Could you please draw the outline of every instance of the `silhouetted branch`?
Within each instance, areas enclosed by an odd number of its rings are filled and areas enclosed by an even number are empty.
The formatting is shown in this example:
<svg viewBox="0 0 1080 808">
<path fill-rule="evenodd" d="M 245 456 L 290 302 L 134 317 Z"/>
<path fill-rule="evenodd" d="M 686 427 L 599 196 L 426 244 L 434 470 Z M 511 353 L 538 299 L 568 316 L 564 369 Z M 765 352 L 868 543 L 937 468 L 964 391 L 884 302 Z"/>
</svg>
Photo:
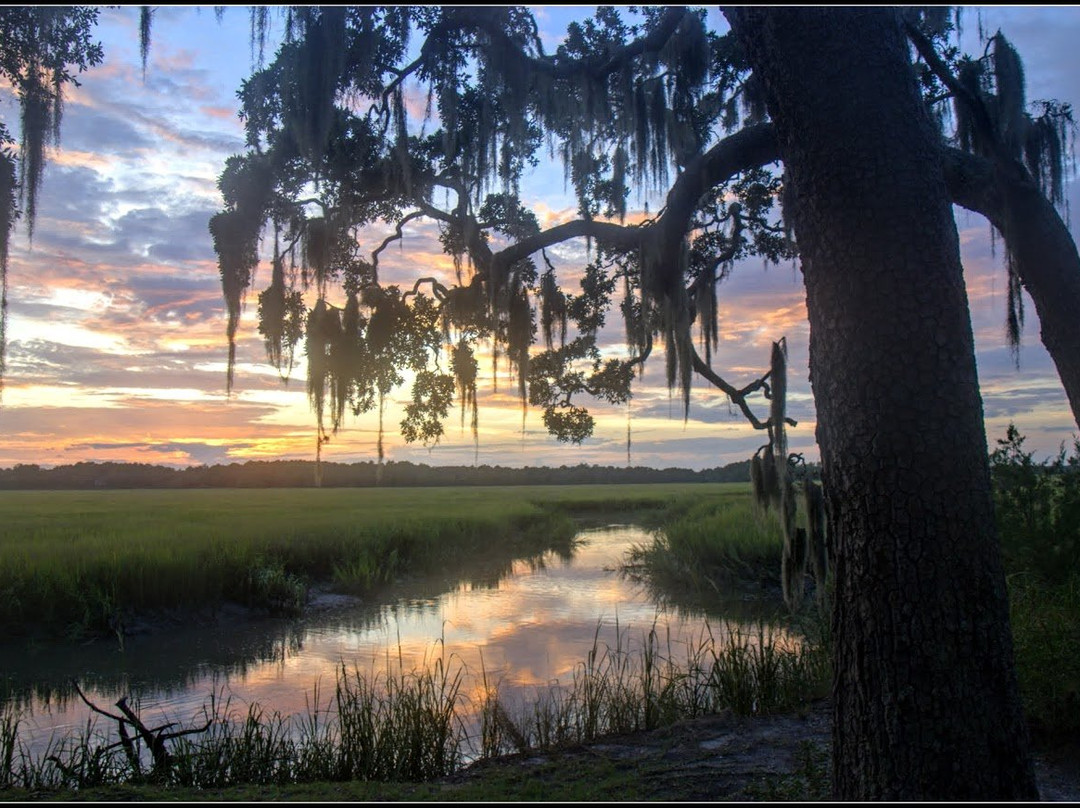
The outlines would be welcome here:
<svg viewBox="0 0 1080 808">
<path fill-rule="evenodd" d="M 169 741 L 184 736 L 206 732 L 212 725 L 215 719 L 211 717 L 204 726 L 165 732 L 178 724 L 174 721 L 152 729 L 146 726 L 127 702 L 127 696 L 120 698 L 114 705 L 121 711 L 122 715 L 116 715 L 100 708 L 88 699 L 76 681 L 72 681 L 74 688 L 82 701 L 94 712 L 116 721 L 121 740 L 105 748 L 110 749 L 121 745 L 136 772 L 141 769 L 133 738 L 128 734 L 127 727 L 133 728 L 137 734 L 138 739 L 146 743 L 154 762 L 154 771 L 160 774 L 166 772 L 171 765 L 172 759 L 165 744 Z M 63 768 L 57 759 L 56 764 Z"/>
<path fill-rule="evenodd" d="M 411 296 L 417 295 L 421 285 L 427 283 L 431 284 L 433 293 L 436 298 L 441 301 L 445 301 L 448 289 L 433 277 L 424 277 L 416 280 L 411 290 L 409 290 L 402 294 L 403 300 Z"/>
<path fill-rule="evenodd" d="M 396 225 L 394 234 L 387 236 L 375 250 L 373 250 L 371 256 L 373 268 L 377 271 L 378 263 L 378 255 L 388 246 L 393 242 L 403 238 L 403 228 L 408 222 L 425 215 L 424 211 L 417 210 L 410 213 L 403 217 Z"/>
<path fill-rule="evenodd" d="M 981 98 L 974 95 L 960 82 L 937 52 L 929 38 L 909 19 L 905 16 L 904 23 L 905 32 L 917 51 L 937 78 L 945 85 L 955 98 L 967 108 L 973 116 L 974 121 L 985 136 L 984 141 L 992 143 L 996 157 L 1012 162 L 1001 149 L 995 126 L 987 109 Z"/>
<path fill-rule="evenodd" d="M 755 416 L 746 401 L 747 396 L 760 389 L 767 388 L 768 373 L 739 390 L 721 377 L 702 359 L 695 349 L 691 349 L 693 366 L 694 370 L 700 375 L 723 392 L 737 405 L 754 428 L 760 430 L 769 429 L 770 425 L 768 420 L 763 422 Z M 792 427 L 797 426 L 797 421 L 786 416 L 783 421 Z"/>
</svg>

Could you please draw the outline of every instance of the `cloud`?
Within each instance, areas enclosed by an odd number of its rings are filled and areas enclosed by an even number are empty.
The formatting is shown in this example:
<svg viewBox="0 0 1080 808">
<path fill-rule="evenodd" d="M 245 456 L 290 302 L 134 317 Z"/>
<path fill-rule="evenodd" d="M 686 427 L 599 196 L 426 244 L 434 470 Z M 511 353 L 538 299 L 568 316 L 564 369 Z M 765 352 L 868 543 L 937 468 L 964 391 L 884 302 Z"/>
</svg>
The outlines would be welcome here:
<svg viewBox="0 0 1080 808">
<path fill-rule="evenodd" d="M 25 390 L 5 391 L 5 406 L 0 412 L 0 425 L 6 437 L 0 449 L 0 468 L 26 462 L 51 465 L 106 458 L 121 461 L 151 453 L 180 465 L 196 462 L 221 462 L 225 457 L 245 456 L 265 445 L 269 457 L 307 457 L 310 453 L 309 441 L 296 435 L 294 428 L 262 423 L 261 418 L 275 411 L 272 407 L 226 401 L 222 395 L 217 401 L 200 399 L 198 392 L 186 401 L 173 389 L 165 400 L 107 390 L 84 394 L 79 386 L 72 386 L 69 393 L 81 396 L 80 406 L 70 406 L 72 395 L 54 395 L 52 406 L 35 401 L 24 406 Z"/>
<path fill-rule="evenodd" d="M 116 114 L 115 110 L 95 108 L 88 105 L 80 114 L 68 117 L 64 122 L 62 151 L 68 147 L 100 155 L 127 155 L 154 147 L 156 143 L 150 132 L 137 125 L 138 121 L 130 116 Z"/>
<path fill-rule="evenodd" d="M 207 223 L 216 211 L 214 207 L 207 205 L 194 210 L 168 211 L 158 207 L 148 207 L 129 210 L 114 221 L 114 233 L 119 244 L 128 245 L 154 259 L 182 263 L 192 261 L 216 262 L 217 258 L 213 250 Z"/>
<path fill-rule="evenodd" d="M 118 457 L 111 452 L 119 452 L 122 458 L 130 457 L 132 449 L 141 458 L 138 462 L 160 463 L 178 465 L 177 461 L 184 460 L 179 465 L 211 465 L 227 463 L 233 459 L 232 453 L 250 448 L 255 444 L 248 443 L 235 443 L 228 445 L 209 444 L 201 442 L 175 442 L 153 443 L 125 442 L 101 442 L 97 443 L 77 443 L 66 447 L 65 451 L 84 455 L 88 452 L 107 452 L 102 457 L 108 459 Z"/>
</svg>

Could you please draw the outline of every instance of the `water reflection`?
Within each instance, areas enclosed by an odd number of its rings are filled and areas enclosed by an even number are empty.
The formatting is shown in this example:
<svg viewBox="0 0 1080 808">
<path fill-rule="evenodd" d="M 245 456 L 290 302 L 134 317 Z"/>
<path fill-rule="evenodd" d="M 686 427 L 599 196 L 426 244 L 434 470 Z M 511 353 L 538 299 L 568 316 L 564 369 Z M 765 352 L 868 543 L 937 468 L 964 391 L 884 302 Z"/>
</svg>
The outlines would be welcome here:
<svg viewBox="0 0 1080 808">
<path fill-rule="evenodd" d="M 199 716 L 211 693 L 220 693 L 242 709 L 253 702 L 286 715 L 306 712 L 316 686 L 329 693 L 342 666 L 375 676 L 389 668 L 407 671 L 428 666 L 436 658 L 461 667 L 474 679 L 464 689 L 480 691 L 479 681 L 498 684 L 501 694 L 526 698 L 555 681 L 567 682 L 594 646 L 613 648 L 640 641 L 653 626 L 676 659 L 700 646 L 704 634 L 723 625 L 714 615 L 711 629 L 702 615 L 658 606 L 641 585 L 617 573 L 626 552 L 649 537 L 640 527 L 613 526 L 581 532 L 573 550 L 507 564 L 478 561 L 466 576 L 435 576 L 403 583 L 378 604 L 344 602 L 295 620 L 238 620 L 205 627 L 188 627 L 128 640 L 123 652 L 114 644 L 97 643 L 79 647 L 40 647 L 24 654 L 6 654 L 5 698 L 24 706 L 23 742 L 35 746 L 50 736 L 84 729 L 90 712 L 75 696 L 69 682 L 76 679 L 90 698 L 103 707 L 129 693 L 149 709 L 147 714 L 187 722 Z"/>
</svg>

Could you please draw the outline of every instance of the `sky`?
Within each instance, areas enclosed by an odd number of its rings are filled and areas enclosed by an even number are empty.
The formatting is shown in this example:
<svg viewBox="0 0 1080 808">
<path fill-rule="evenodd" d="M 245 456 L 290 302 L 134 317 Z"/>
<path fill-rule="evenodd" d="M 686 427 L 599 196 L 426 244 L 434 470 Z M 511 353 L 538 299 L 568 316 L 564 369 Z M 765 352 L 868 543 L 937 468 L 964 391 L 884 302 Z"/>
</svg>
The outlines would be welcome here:
<svg viewBox="0 0 1080 808">
<path fill-rule="evenodd" d="M 247 9 L 229 6 L 219 22 L 211 7 L 159 6 L 155 15 L 149 64 L 144 79 L 138 49 L 138 6 L 103 9 L 96 34 L 105 47 L 105 63 L 87 72 L 66 99 L 60 147 L 49 152 L 32 244 L 21 225 L 13 240 L 9 269 L 8 362 L 0 408 L 0 468 L 27 462 L 50 466 L 86 461 L 136 462 L 180 466 L 280 459 L 314 459 L 316 421 L 306 399 L 302 349 L 288 385 L 267 362 L 256 324 L 255 294 L 270 280 L 268 262 L 261 265 L 240 326 L 234 392 L 226 396 L 225 309 L 207 222 L 222 206 L 216 183 L 227 157 L 244 149 L 236 92 L 252 68 Z M 523 415 L 507 373 L 481 364 L 479 447 L 453 415 L 438 446 L 406 445 L 397 430 L 409 390 L 395 391 L 385 412 L 387 459 L 441 465 L 632 465 L 702 469 L 747 459 L 764 440 L 720 392 L 695 378 L 688 417 L 666 387 L 662 357 L 648 365 L 629 406 L 588 405 L 598 420 L 594 436 L 576 447 L 549 437 L 536 410 Z M 1039 340 L 1038 321 L 1029 299 L 1018 370 L 1005 340 L 1006 280 L 1001 249 L 984 218 L 956 209 L 990 449 L 1012 420 L 1040 459 L 1071 445 L 1076 428 L 1052 362 Z M 799 425 L 789 431 L 790 449 L 815 460 L 813 400 L 808 379 L 805 295 L 796 265 L 764 266 L 760 259 L 745 260 L 720 287 L 720 344 L 712 365 L 733 384 L 744 385 L 767 370 L 771 342 L 786 336 L 790 368 L 788 413 Z M 983 28 L 1002 31 L 1015 43 L 1025 62 L 1029 98 L 1080 102 L 1080 7 L 989 7 L 981 10 Z M 430 223 L 419 223 L 379 259 L 384 282 L 415 277 L 417 266 L 438 274 L 451 271 Z M 576 217 L 558 165 L 542 165 L 523 187 L 523 197 L 547 226 Z M 342 462 L 375 460 L 378 420 L 374 412 L 349 419 L 323 450 L 323 460 Z M 535 8 L 545 42 L 554 48 L 576 7 Z M 587 260 L 584 242 L 551 250 L 561 273 L 572 279 Z M 0 118 L 17 132 L 18 109 L 9 88 L 0 86 Z M 967 8 L 962 19 L 965 49 L 978 49 L 976 8 Z M 622 326 L 614 322 L 607 330 L 611 351 L 617 351 Z M 1080 211 L 1078 184 L 1069 182 L 1071 209 Z M 366 235 L 374 248 L 390 230 L 376 228 Z M 764 416 L 767 404 L 758 397 L 755 408 Z M 714 9 L 708 19 L 723 25 Z"/>
</svg>

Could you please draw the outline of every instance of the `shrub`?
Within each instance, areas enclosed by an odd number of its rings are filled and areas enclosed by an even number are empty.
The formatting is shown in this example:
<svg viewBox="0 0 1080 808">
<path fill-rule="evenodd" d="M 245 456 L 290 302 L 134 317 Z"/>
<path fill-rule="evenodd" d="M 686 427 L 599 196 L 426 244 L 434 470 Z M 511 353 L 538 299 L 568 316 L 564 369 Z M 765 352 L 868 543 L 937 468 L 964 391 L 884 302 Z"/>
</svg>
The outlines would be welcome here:
<svg viewBox="0 0 1080 808">
<path fill-rule="evenodd" d="M 1038 739 L 1051 743 L 1061 739 L 1080 739 L 1080 440 L 1074 440 L 1073 454 L 1067 457 L 1063 446 L 1056 457 L 1039 465 L 1023 447 L 1024 438 L 1012 423 L 990 458 L 994 487 L 995 508 L 1009 584 L 1010 611 L 1018 678 L 1025 710 Z"/>
<path fill-rule="evenodd" d="M 996 515 L 1008 571 L 1034 574 L 1046 583 L 1061 584 L 1080 566 L 1080 439 L 1074 439 L 1073 454 L 1067 457 L 1063 445 L 1056 458 L 1040 464 L 1033 461 L 1033 453 L 1023 450 L 1024 437 L 1010 422 L 1005 438 L 997 441 L 998 448 L 990 454 Z"/>
</svg>

